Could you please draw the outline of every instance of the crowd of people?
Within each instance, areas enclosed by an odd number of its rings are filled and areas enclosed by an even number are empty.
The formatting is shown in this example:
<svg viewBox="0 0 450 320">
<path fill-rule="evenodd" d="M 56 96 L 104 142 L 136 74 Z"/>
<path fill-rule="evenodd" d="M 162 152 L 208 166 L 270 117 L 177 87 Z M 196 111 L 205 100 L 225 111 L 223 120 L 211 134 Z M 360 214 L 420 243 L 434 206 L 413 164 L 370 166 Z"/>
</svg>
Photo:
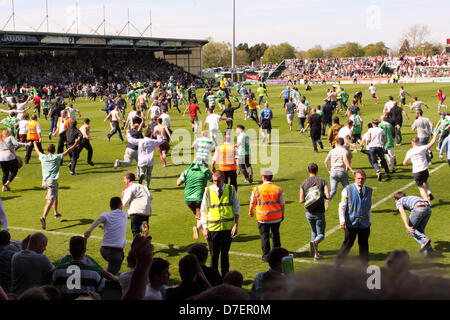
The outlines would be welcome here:
<svg viewBox="0 0 450 320">
<path fill-rule="evenodd" d="M 392 72 L 387 72 L 379 73 L 381 66 L 386 62 L 392 62 L 397 63 L 395 72 L 397 76 L 404 78 L 411 78 L 415 76 L 428 76 L 445 77 L 449 75 L 450 69 L 449 59 L 447 55 L 436 55 L 434 56 L 387 56 L 352 58 L 295 59 L 286 60 L 286 68 L 280 76 L 281 79 L 290 81 L 294 84 L 299 84 L 301 79 L 309 81 L 330 81 L 353 80 L 356 84 L 359 79 L 370 79 L 379 78 L 388 79 L 392 77 Z M 434 67 L 429 69 L 422 67 Z"/>
<path fill-rule="evenodd" d="M 207 115 L 201 135 L 193 142 L 194 160 L 176 181 L 179 186 L 184 185 L 184 199 L 195 220 L 192 230 L 194 242 L 202 235 L 208 246 L 196 243 L 179 262 L 181 285 L 169 287 L 169 262 L 153 256 L 151 238 L 147 236 L 152 207 L 151 181 L 154 164 L 153 152 L 158 149 L 163 167 L 169 154 L 172 131 L 169 112 L 189 113 L 191 130 L 200 133 L 197 113 L 201 112 L 194 82 L 183 85 L 176 76 L 169 75 L 166 80 L 152 81 L 148 84 L 136 82 L 130 84 L 126 99 L 113 87 L 104 92 L 106 118 L 110 123 L 111 130 L 107 137 L 108 141 L 117 133 L 120 140 L 125 140 L 120 131 L 126 129 L 127 143 L 123 160 L 110 161 L 114 168 L 131 165 L 134 158 L 137 164 L 137 175 L 130 172 L 124 175 L 122 197 L 111 197 L 109 205 L 110 211 L 102 213 L 82 235 L 71 238 L 67 254 L 54 265 L 44 254 L 48 239 L 42 232 L 34 233 L 19 243 L 10 240 L 5 210 L 0 206 L 0 219 L 2 227 L 0 249 L 1 286 L 0 297 L 7 299 L 138 299 L 167 300 L 235 298 L 239 299 L 312 298 L 317 293 L 304 284 L 304 276 L 318 277 L 314 270 L 299 275 L 295 282 L 284 262 L 289 253 L 282 245 L 280 226 L 284 219 L 284 190 L 274 183 L 274 173 L 265 170 L 261 177 L 262 183 L 252 188 L 248 215 L 256 219 L 261 242 L 261 259 L 269 264 L 270 270 L 256 275 L 250 293 L 242 290 L 243 277 L 239 271 L 231 269 L 228 256 L 234 237 L 239 233 L 240 201 L 238 194 L 238 171 L 249 185 L 255 179 L 251 165 L 251 140 L 245 130 L 254 126 L 260 131 L 264 143 L 270 146 L 273 114 L 268 101 L 268 90 L 262 82 L 254 92 L 241 83 L 237 84 L 235 97 L 231 91 L 231 83 L 224 78 L 217 89 L 208 87 L 202 97 Z M 367 172 L 352 167 L 352 159 L 358 151 L 367 155 L 379 182 L 383 179 L 382 167 L 388 180 L 395 178 L 396 158 L 393 145 L 402 143 L 401 130 L 407 93 L 403 88 L 399 91 L 400 105 L 393 96 L 385 104 L 379 119 L 372 119 L 365 134 L 361 114 L 363 92 L 359 91 L 350 96 L 340 85 L 326 90 L 323 104 L 314 108 L 296 87 L 288 87 L 280 93 L 290 130 L 295 132 L 292 120 L 297 112 L 300 135 L 309 129 L 314 152 L 323 147 L 322 136 L 326 136 L 332 149 L 323 161 L 329 172 L 329 183 L 318 176 L 318 163 L 309 163 L 306 168 L 309 176 L 301 185 L 300 201 L 304 206 L 307 221 L 311 229 L 310 254 L 314 262 L 322 259 L 318 246 L 325 238 L 325 212 L 336 193 L 338 182 L 343 186 L 339 204 L 339 223 L 346 234 L 333 267 L 326 267 L 330 281 L 324 288 L 340 281 L 340 275 L 346 274 L 353 285 L 363 290 L 362 274 L 342 267 L 357 236 L 362 267 L 367 267 L 369 260 L 369 244 L 373 189 L 365 184 Z M 41 161 L 43 188 L 47 191 L 46 202 L 40 221 L 43 231 L 47 226 L 47 216 L 53 206 L 55 219 L 62 216 L 58 209 L 58 186 L 59 172 L 65 156 L 70 156 L 70 174 L 76 175 L 76 163 L 83 148 L 88 149 L 88 164 L 93 165 L 89 118 L 78 130 L 77 115 L 81 114 L 72 104 L 66 105 L 62 96 L 37 88 L 26 91 L 23 102 L 5 94 L 8 117 L 3 121 L 7 128 L 0 137 L 0 160 L 3 172 L 3 192 L 8 191 L 20 165 L 14 149 L 26 146 L 28 155 L 34 150 Z M 419 249 L 427 258 L 438 255 L 425 232 L 431 213 L 431 204 L 434 199 L 428 180 L 433 148 L 440 134 L 440 157 L 446 149 L 448 158 L 450 116 L 441 111 L 446 96 L 440 89 L 437 93 L 441 121 L 435 127 L 423 114 L 422 103 L 416 96 L 411 108 L 415 108 L 417 118 L 411 128 L 418 132 L 403 162 L 406 167 L 411 160 L 413 174 L 420 196 L 409 196 L 397 191 L 392 198 L 409 235 L 419 244 Z M 431 280 L 410 273 L 408 253 L 395 251 L 388 257 L 384 271 L 392 281 L 380 295 L 364 290 L 366 298 L 423 298 Z M 105 270 L 86 252 L 86 244 L 92 232 L 99 225 L 104 230 L 100 254 L 107 263 Z M 51 123 L 49 137 L 58 139 L 57 145 L 50 143 L 44 153 L 38 113 L 42 100 L 47 101 Z M 126 258 L 124 253 L 129 216 L 133 242 Z M 234 114 L 242 105 L 246 125 L 233 123 Z M 223 143 L 219 145 L 219 123 L 222 119 L 227 122 Z M 70 272 L 80 270 L 81 286 L 73 284 Z M 375 85 L 367 88 L 374 102 L 378 103 Z M 35 112 L 29 121 L 27 114 L 27 103 L 33 103 Z M 131 270 L 119 275 L 124 259 Z M 419 290 L 406 290 L 402 283 L 412 278 L 408 285 Z M 355 183 L 350 184 L 348 170 L 355 175 Z M 331 291 L 327 298 L 338 298 L 338 292 Z M 206 266 L 208 251 L 211 257 L 211 267 Z M 342 126 L 338 115 L 341 111 L 345 120 Z M 126 115 L 126 103 L 130 103 L 131 111 Z M 236 130 L 237 142 L 233 138 L 232 130 Z"/>
</svg>

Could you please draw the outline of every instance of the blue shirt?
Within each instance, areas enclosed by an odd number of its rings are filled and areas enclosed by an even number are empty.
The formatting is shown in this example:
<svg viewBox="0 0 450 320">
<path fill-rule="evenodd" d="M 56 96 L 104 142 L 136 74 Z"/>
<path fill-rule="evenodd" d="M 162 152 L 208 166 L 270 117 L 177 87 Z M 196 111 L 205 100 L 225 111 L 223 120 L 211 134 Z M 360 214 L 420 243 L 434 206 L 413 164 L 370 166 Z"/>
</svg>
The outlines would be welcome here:
<svg viewBox="0 0 450 320">
<path fill-rule="evenodd" d="M 271 109 L 267 108 L 263 108 L 260 112 L 261 119 L 264 120 L 271 120 L 273 118 L 273 114 Z"/>
<path fill-rule="evenodd" d="M 285 99 L 289 99 L 290 95 L 290 91 L 289 89 L 285 89 L 283 90 L 284 96 Z"/>
<path fill-rule="evenodd" d="M 406 196 L 399 199 L 396 204 L 396 209 L 398 209 L 401 205 L 406 210 L 412 211 L 414 208 L 417 202 L 425 202 L 429 203 L 428 200 L 423 199 L 419 197 L 413 196 Z"/>
<path fill-rule="evenodd" d="M 243 96 L 247 93 L 247 88 L 243 87 L 238 91 L 241 93 L 242 97 Z"/>
<path fill-rule="evenodd" d="M 440 153 L 438 154 L 442 155 L 446 147 L 447 151 L 446 154 L 447 160 L 450 160 L 450 136 L 447 136 L 444 140 L 440 149 Z"/>
</svg>

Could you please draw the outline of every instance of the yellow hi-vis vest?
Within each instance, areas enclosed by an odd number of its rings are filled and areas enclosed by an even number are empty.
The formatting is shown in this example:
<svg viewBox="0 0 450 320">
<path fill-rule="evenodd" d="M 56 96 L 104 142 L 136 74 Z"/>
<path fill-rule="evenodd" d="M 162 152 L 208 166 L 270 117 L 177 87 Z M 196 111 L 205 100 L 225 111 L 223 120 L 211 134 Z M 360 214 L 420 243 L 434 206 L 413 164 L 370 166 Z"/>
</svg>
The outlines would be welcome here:
<svg viewBox="0 0 450 320">
<path fill-rule="evenodd" d="M 235 216 L 233 210 L 232 202 L 234 194 L 234 189 L 231 185 L 225 184 L 224 187 L 223 193 L 220 200 L 212 185 L 206 188 L 205 192 L 208 209 L 207 218 L 207 229 L 210 231 L 214 231 L 231 230 L 235 223 Z"/>
</svg>

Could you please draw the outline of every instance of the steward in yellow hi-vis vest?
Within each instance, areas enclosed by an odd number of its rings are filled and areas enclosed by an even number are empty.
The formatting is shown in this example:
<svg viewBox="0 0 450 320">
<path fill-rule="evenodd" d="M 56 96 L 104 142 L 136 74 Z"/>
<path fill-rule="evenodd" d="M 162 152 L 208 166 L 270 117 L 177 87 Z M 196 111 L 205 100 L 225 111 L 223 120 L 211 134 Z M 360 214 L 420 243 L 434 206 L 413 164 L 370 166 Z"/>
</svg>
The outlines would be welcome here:
<svg viewBox="0 0 450 320">
<path fill-rule="evenodd" d="M 238 229 L 238 224 L 240 209 L 240 205 L 235 188 L 231 185 L 225 183 L 224 173 L 218 170 L 213 173 L 213 183 L 215 184 L 205 188 L 201 206 L 201 221 L 203 234 L 208 243 L 211 254 L 211 267 L 218 270 L 219 255 L 221 258 L 221 272 L 223 277 L 229 270 L 229 260 L 228 253 L 230 249 L 232 238 L 237 235 Z"/>
<path fill-rule="evenodd" d="M 262 176 L 263 184 L 257 186 L 252 189 L 252 193 L 250 201 L 249 216 L 252 217 L 255 215 L 254 211 L 256 211 L 256 217 L 261 238 L 262 260 L 266 262 L 271 249 L 270 244 L 270 233 L 272 233 L 273 245 L 274 248 L 281 247 L 280 235 L 279 230 L 281 222 L 284 218 L 284 208 L 285 202 L 282 188 L 272 183 L 273 175 L 271 171 L 265 171 Z"/>
</svg>

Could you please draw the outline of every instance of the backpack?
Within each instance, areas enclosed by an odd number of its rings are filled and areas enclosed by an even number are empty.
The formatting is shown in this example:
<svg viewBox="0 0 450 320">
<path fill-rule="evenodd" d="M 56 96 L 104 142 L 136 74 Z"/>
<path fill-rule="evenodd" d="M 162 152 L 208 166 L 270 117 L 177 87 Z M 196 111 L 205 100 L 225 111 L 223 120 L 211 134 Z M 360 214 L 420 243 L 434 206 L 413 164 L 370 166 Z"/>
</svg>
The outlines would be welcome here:
<svg viewBox="0 0 450 320">
<path fill-rule="evenodd" d="M 306 191 L 305 198 L 305 205 L 304 203 L 305 208 L 310 208 L 314 205 L 317 204 L 320 199 L 322 199 L 322 194 L 321 190 L 323 185 L 322 179 L 321 178 L 319 186 L 315 186 L 310 188 Z"/>
<path fill-rule="evenodd" d="M 442 101 L 446 100 L 446 95 L 444 94 L 442 94 Z"/>
</svg>

